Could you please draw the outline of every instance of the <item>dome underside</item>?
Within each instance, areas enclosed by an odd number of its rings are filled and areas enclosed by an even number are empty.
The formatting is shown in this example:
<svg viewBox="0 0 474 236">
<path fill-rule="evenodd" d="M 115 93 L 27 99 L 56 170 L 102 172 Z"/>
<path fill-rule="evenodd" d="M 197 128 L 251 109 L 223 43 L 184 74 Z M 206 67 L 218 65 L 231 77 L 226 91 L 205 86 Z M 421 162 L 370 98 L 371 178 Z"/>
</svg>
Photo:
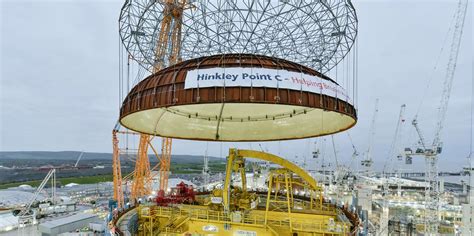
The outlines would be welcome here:
<svg viewBox="0 0 474 236">
<path fill-rule="evenodd" d="M 121 119 L 122 125 L 137 132 L 166 137 L 196 140 L 229 141 L 263 141 L 297 139 L 333 134 L 350 128 L 356 123 L 355 119 L 348 115 L 332 111 L 326 111 L 322 109 L 308 108 L 288 105 L 274 104 L 225 103 L 227 104 L 199 104 L 174 106 L 166 108 L 158 108 L 140 111 L 127 115 Z M 218 118 L 219 113 L 222 118 Z"/>
</svg>

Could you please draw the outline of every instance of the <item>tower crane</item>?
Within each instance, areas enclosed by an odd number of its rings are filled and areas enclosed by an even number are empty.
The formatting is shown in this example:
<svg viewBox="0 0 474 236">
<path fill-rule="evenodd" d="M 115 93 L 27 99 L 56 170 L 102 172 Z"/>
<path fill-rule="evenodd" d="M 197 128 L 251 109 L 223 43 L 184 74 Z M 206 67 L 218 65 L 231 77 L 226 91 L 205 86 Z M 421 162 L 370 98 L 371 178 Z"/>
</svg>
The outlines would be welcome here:
<svg viewBox="0 0 474 236">
<path fill-rule="evenodd" d="M 365 167 L 367 170 L 368 173 L 370 168 L 371 167 L 373 162 L 372 157 L 373 140 L 375 135 L 375 123 L 378 111 L 378 104 L 379 100 L 377 99 L 376 98 L 375 104 L 375 108 L 372 119 L 369 134 L 369 141 L 368 148 L 366 152 L 365 159 L 361 161 L 361 165 Z"/>
<path fill-rule="evenodd" d="M 438 156 L 442 151 L 442 147 L 441 134 L 446 117 L 449 100 L 453 83 L 463 30 L 468 4 L 468 0 L 459 0 L 455 16 L 454 28 L 453 32 L 448 61 L 440 104 L 438 112 L 433 141 L 431 144 L 427 144 L 418 122 L 417 114 L 413 120 L 412 123 L 418 135 L 420 147 L 414 152 L 409 148 L 405 149 L 408 157 L 416 155 L 424 157 L 426 169 L 425 172 L 425 180 L 427 184 L 425 191 L 425 216 L 424 221 L 425 235 L 438 235 L 440 201 L 439 200 L 438 171 Z"/>
<path fill-rule="evenodd" d="M 17 216 L 18 216 L 19 224 L 22 225 L 32 223 L 36 220 L 33 212 L 33 216 L 31 213 L 31 209 L 32 205 L 36 202 L 38 197 L 43 190 L 47 184 L 50 179 L 51 181 L 51 200 L 53 204 L 57 204 L 56 193 L 56 169 L 50 169 L 48 173 L 44 179 L 42 181 L 35 191 L 31 199 L 29 200 L 27 205 L 19 212 Z"/>
</svg>

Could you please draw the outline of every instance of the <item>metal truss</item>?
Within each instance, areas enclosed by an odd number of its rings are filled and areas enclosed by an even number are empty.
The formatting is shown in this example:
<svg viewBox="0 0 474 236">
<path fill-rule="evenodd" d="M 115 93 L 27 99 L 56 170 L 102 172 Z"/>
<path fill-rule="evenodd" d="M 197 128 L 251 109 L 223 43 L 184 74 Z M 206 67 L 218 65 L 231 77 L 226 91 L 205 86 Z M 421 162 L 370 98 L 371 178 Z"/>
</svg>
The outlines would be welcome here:
<svg viewBox="0 0 474 236">
<path fill-rule="evenodd" d="M 324 73 L 329 71 L 345 57 L 353 45 L 357 34 L 357 18 L 355 10 L 350 0 L 264 0 L 190 0 L 187 9 L 183 9 L 181 50 L 179 60 L 184 60 L 219 54 L 238 53 L 246 53 L 276 57 L 292 61 L 309 67 Z M 142 66 L 150 71 L 156 63 L 155 55 L 157 44 L 157 40 L 164 15 L 165 2 L 158 0 L 127 0 L 123 7 L 119 19 L 121 40 L 131 56 Z M 163 61 L 167 62 L 171 52 L 164 55 Z"/>
</svg>

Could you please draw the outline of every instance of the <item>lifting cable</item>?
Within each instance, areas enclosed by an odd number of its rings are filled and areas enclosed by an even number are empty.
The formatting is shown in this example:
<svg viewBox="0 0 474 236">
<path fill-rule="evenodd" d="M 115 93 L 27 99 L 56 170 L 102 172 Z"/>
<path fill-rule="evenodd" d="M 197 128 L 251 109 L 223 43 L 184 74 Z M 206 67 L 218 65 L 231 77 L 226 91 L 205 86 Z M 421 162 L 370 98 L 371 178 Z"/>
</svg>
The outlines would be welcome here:
<svg viewBox="0 0 474 236">
<path fill-rule="evenodd" d="M 123 70 L 122 59 L 123 49 L 120 38 L 119 36 L 119 46 L 118 55 L 119 53 L 118 62 L 119 69 L 118 74 L 119 74 L 118 79 L 119 89 L 118 104 L 118 108 L 120 111 L 121 107 L 121 104 L 123 100 L 122 98 L 123 94 Z"/>
<path fill-rule="evenodd" d="M 336 167 L 335 167 L 336 169 L 339 168 L 339 163 L 338 161 L 336 148 L 334 139 L 334 135 L 331 135 L 333 149 L 335 160 Z"/>
<path fill-rule="evenodd" d="M 321 143 L 320 142 L 321 148 L 321 157 L 322 155 L 321 162 L 321 166 L 323 169 L 323 173 L 325 173 L 325 168 L 324 161 L 326 160 L 324 160 L 326 152 L 325 154 L 326 149 L 325 151 L 326 145 L 326 140 L 324 137 Z"/>
<path fill-rule="evenodd" d="M 472 158 L 473 152 L 473 143 L 474 139 L 473 134 L 473 126 L 474 106 L 474 82 L 472 79 L 471 81 L 471 101 L 470 128 L 470 135 L 469 154 L 468 158 L 469 164 L 468 163 L 469 171 L 469 175 L 472 175 L 472 169 L 474 168 L 473 163 L 473 156 Z M 471 182 L 472 178 L 471 176 L 469 179 L 469 181 L 470 191 L 474 191 L 473 189 L 473 185 L 474 183 Z M 472 206 L 473 202 L 469 202 Z M 470 193 L 471 195 L 472 197 L 472 193 Z"/>
</svg>

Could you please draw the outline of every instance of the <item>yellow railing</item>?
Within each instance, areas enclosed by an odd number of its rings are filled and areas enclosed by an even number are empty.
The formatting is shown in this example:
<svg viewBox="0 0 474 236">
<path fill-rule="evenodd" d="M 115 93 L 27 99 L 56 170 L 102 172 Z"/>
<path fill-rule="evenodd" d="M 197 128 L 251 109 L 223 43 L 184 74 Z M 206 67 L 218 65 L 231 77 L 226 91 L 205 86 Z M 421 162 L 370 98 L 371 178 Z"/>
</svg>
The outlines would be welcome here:
<svg viewBox="0 0 474 236">
<path fill-rule="evenodd" d="M 195 208 L 191 206 L 186 206 L 182 205 L 180 208 L 162 207 L 155 206 L 150 208 L 150 215 L 144 217 L 164 217 L 168 218 L 175 217 L 186 217 L 190 220 L 203 220 L 211 222 L 240 224 L 251 225 L 258 227 L 284 227 L 290 229 L 290 223 L 289 219 L 269 219 L 265 226 L 264 212 L 259 213 L 245 214 L 242 213 L 240 220 L 232 219 L 232 216 L 221 211 Z M 336 222 L 330 225 L 325 221 L 314 222 L 310 222 L 296 218 L 293 218 L 291 224 L 291 230 L 295 231 L 338 234 L 344 234 L 348 233 L 350 229 L 348 224 Z M 166 229 L 172 231 L 174 229 Z"/>
</svg>

